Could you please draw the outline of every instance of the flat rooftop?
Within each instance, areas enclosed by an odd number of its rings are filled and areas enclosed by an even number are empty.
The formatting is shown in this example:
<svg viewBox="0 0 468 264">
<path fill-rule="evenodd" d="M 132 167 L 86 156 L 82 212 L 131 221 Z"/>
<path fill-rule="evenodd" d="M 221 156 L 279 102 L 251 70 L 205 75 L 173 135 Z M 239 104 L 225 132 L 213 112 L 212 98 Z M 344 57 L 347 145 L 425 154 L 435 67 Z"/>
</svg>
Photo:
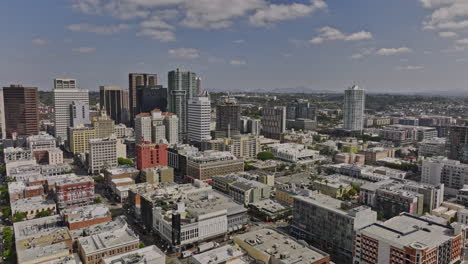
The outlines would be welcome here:
<svg viewBox="0 0 468 264">
<path fill-rule="evenodd" d="M 187 199 L 182 200 L 185 204 L 189 219 L 191 217 L 198 218 L 199 216 L 223 210 L 230 212 L 246 210 L 243 205 L 241 205 L 235 202 L 230 198 L 216 191 L 212 191 L 208 193 L 201 193 L 188 196 Z"/>
<path fill-rule="evenodd" d="M 417 249 L 438 247 L 442 243 L 451 239 L 454 238 L 452 227 L 444 225 L 425 219 L 407 214 L 403 214 L 392 218 L 380 224 L 373 224 L 361 230 L 361 233 L 387 242 L 393 246 L 400 248 L 410 246 Z"/>
<path fill-rule="evenodd" d="M 247 254 L 244 250 L 237 245 L 233 244 L 229 244 L 224 246 L 220 247 L 192 256 L 198 263 L 225 263 L 223 262 L 232 263 L 230 260 L 238 258 Z"/>
<path fill-rule="evenodd" d="M 13 224 L 14 231 L 16 240 L 19 240 L 40 235 L 43 233 L 48 233 L 62 226 L 62 217 L 59 215 L 50 216 L 26 221 L 17 222 Z"/>
<path fill-rule="evenodd" d="M 128 227 L 124 227 L 113 231 L 104 232 L 85 237 L 78 238 L 78 243 L 83 249 L 86 255 L 92 254 L 115 247 L 120 247 L 118 246 L 134 243 L 138 243 L 139 239 L 137 235 Z"/>
<path fill-rule="evenodd" d="M 234 242 L 237 240 L 241 240 L 253 247 L 264 254 L 280 259 L 280 254 L 288 254 L 289 258 L 285 259 L 281 259 L 282 263 L 287 264 L 310 264 L 329 256 L 328 254 L 310 246 L 306 243 L 302 241 L 298 241 L 287 235 L 278 232 L 272 229 L 259 229 L 259 230 L 243 234 L 235 237 Z"/>
<path fill-rule="evenodd" d="M 98 224 L 83 228 L 70 231 L 72 235 L 74 238 L 81 237 L 86 237 L 106 232 L 110 232 L 124 228 L 126 228 L 128 225 L 124 216 L 119 216 L 112 221 L 104 223 Z"/>
<path fill-rule="evenodd" d="M 23 199 L 15 200 L 10 202 L 12 212 L 24 212 L 31 211 L 47 207 L 51 207 L 56 205 L 55 201 L 51 200 L 46 200 L 41 196 L 34 196 L 36 197 L 32 197 Z"/>
<path fill-rule="evenodd" d="M 102 260 L 103 264 L 147 264 L 152 263 L 157 264 L 159 263 L 164 264 L 166 260 L 166 256 L 159 248 L 154 245 L 148 246 L 143 248 L 120 255 L 107 258 Z"/>
<path fill-rule="evenodd" d="M 118 167 L 113 168 L 109 169 L 106 169 L 107 172 L 112 175 L 117 175 L 127 173 L 138 173 L 139 171 L 139 170 L 133 167 L 129 166 L 120 166 Z"/>
<path fill-rule="evenodd" d="M 22 250 L 17 250 L 18 263 L 36 263 L 35 260 L 48 257 L 52 258 L 58 255 L 65 256 L 70 254 L 70 249 L 65 242 L 60 242 L 60 243 L 43 246 L 37 247 L 33 246 L 29 248 Z M 56 261 L 51 263 L 57 263 Z M 75 261 L 70 263 L 76 263 Z M 49 261 L 45 263 L 50 263 Z"/>
<path fill-rule="evenodd" d="M 72 223 L 80 222 L 95 219 L 104 218 L 110 215 L 111 214 L 109 210 L 105 205 L 101 204 L 91 204 L 93 205 L 81 206 L 83 207 L 70 208 L 62 210 L 61 214 L 67 217 L 67 222 Z"/>
</svg>

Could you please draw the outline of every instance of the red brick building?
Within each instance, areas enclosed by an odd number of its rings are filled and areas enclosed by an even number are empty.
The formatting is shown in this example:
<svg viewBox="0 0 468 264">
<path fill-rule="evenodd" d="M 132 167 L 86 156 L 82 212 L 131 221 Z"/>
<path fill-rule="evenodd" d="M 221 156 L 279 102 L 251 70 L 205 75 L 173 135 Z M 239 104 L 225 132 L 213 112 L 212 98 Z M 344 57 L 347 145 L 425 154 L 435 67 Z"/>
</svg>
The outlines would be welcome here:
<svg viewBox="0 0 468 264">
<path fill-rule="evenodd" d="M 55 193 L 57 205 L 59 209 L 66 208 L 81 206 L 86 205 L 93 203 L 94 195 L 94 181 L 91 177 L 87 176 L 77 177 L 64 179 L 55 183 Z"/>
<path fill-rule="evenodd" d="M 108 222 L 112 221 L 112 215 L 108 208 L 101 204 L 94 204 L 90 205 L 81 207 L 65 209 L 61 213 L 63 217 L 65 224 L 70 230 L 74 230 L 83 228 L 94 225 Z"/>
<path fill-rule="evenodd" d="M 146 142 L 136 146 L 137 167 L 139 170 L 149 168 L 153 168 L 157 166 L 167 166 L 168 160 L 167 145 L 163 144 L 155 144 Z"/>
<path fill-rule="evenodd" d="M 434 264 L 439 263 L 453 263 L 461 259 L 461 254 L 465 232 L 460 225 L 444 225 L 406 213 L 400 215 L 392 218 L 382 223 L 376 223 L 363 228 L 357 231 L 355 235 L 353 255 L 355 264 L 388 263 Z"/>
</svg>

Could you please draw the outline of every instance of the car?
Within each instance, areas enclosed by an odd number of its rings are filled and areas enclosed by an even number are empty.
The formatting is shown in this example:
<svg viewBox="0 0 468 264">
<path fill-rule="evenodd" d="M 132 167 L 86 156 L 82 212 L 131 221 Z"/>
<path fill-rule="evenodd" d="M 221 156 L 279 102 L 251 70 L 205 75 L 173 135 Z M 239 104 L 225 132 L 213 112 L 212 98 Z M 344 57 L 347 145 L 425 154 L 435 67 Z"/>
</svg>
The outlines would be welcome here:
<svg viewBox="0 0 468 264">
<path fill-rule="evenodd" d="M 118 204 L 114 203 L 111 203 L 112 206 L 116 206 Z"/>
</svg>

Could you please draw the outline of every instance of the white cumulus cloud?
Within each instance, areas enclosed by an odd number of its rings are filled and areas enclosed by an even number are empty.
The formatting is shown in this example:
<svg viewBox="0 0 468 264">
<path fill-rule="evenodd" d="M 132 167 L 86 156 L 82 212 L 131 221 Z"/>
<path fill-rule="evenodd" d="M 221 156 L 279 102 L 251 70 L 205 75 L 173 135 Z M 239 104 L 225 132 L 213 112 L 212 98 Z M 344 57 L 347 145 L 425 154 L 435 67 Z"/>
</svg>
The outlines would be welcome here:
<svg viewBox="0 0 468 264">
<path fill-rule="evenodd" d="M 407 71 L 420 70 L 425 68 L 422 66 L 418 66 L 408 65 L 406 66 L 398 66 L 394 69 L 402 71 Z"/>
<path fill-rule="evenodd" d="M 96 51 L 96 48 L 94 47 L 80 47 L 76 48 L 73 48 L 72 51 L 82 53 L 91 53 Z"/>
<path fill-rule="evenodd" d="M 44 39 L 40 38 L 36 38 L 32 40 L 32 43 L 36 45 L 44 45 L 48 44 L 48 41 Z"/>
<path fill-rule="evenodd" d="M 177 49 L 170 49 L 168 52 L 168 54 L 174 57 L 189 59 L 195 59 L 200 57 L 200 53 L 197 49 L 191 48 L 179 48 Z"/>
<path fill-rule="evenodd" d="M 458 37 L 458 34 L 454 32 L 448 31 L 449 32 L 445 31 L 447 32 L 439 32 L 439 36 L 443 38 L 451 38 Z"/>
<path fill-rule="evenodd" d="M 248 63 L 244 60 L 231 60 L 230 63 L 231 65 L 242 66 L 240 65 L 245 65 Z"/>
<path fill-rule="evenodd" d="M 110 35 L 130 28 L 131 27 L 127 24 L 121 24 L 109 26 L 105 26 L 95 25 L 83 23 L 84 24 L 73 24 L 66 27 L 68 30 L 78 32 L 88 32 L 103 35 Z"/>
<path fill-rule="evenodd" d="M 370 32 L 362 31 L 357 32 L 349 34 L 346 34 L 339 30 L 335 28 L 327 26 L 327 27 L 320 28 L 318 31 L 319 32 L 318 36 L 312 38 L 309 42 L 313 44 L 320 44 L 326 41 L 338 40 L 349 41 L 356 41 L 372 39 L 373 37 L 371 33 Z"/>
<path fill-rule="evenodd" d="M 400 54 L 408 53 L 412 52 L 412 49 L 405 47 L 401 47 L 399 48 L 382 48 L 376 51 L 376 55 L 385 56 L 395 55 Z"/>
<path fill-rule="evenodd" d="M 270 4 L 266 7 L 258 10 L 249 18 L 250 24 L 257 26 L 267 26 L 279 21 L 290 20 L 299 18 L 307 16 L 319 10 L 327 8 L 327 4 L 321 0 L 312 0 L 310 5 L 298 3 L 284 4 Z"/>
</svg>

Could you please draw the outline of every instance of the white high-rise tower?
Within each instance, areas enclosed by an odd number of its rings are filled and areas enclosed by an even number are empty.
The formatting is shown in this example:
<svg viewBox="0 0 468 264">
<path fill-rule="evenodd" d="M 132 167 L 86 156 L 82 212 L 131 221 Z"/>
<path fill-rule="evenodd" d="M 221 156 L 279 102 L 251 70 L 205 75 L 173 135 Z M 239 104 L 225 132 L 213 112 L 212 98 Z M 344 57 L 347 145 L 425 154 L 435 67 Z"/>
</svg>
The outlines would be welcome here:
<svg viewBox="0 0 468 264">
<path fill-rule="evenodd" d="M 89 105 L 89 95 L 88 90 L 80 89 L 77 88 L 75 79 L 54 79 L 54 96 L 55 118 L 55 137 L 59 138 L 61 143 L 67 139 L 68 131 L 68 127 L 72 126 L 71 122 L 70 105 L 75 101 L 79 101 L 84 104 Z"/>
<path fill-rule="evenodd" d="M 194 97 L 188 102 L 187 125 L 187 134 L 189 142 L 200 143 L 207 140 L 211 139 L 210 133 L 211 117 L 211 103 L 207 92 L 206 91 L 196 97 Z"/>
<path fill-rule="evenodd" d="M 364 89 L 359 88 L 357 85 L 355 85 L 345 90 L 344 101 L 344 109 L 343 113 L 344 125 L 344 129 L 354 131 L 362 131 L 364 124 L 365 95 Z"/>
</svg>

